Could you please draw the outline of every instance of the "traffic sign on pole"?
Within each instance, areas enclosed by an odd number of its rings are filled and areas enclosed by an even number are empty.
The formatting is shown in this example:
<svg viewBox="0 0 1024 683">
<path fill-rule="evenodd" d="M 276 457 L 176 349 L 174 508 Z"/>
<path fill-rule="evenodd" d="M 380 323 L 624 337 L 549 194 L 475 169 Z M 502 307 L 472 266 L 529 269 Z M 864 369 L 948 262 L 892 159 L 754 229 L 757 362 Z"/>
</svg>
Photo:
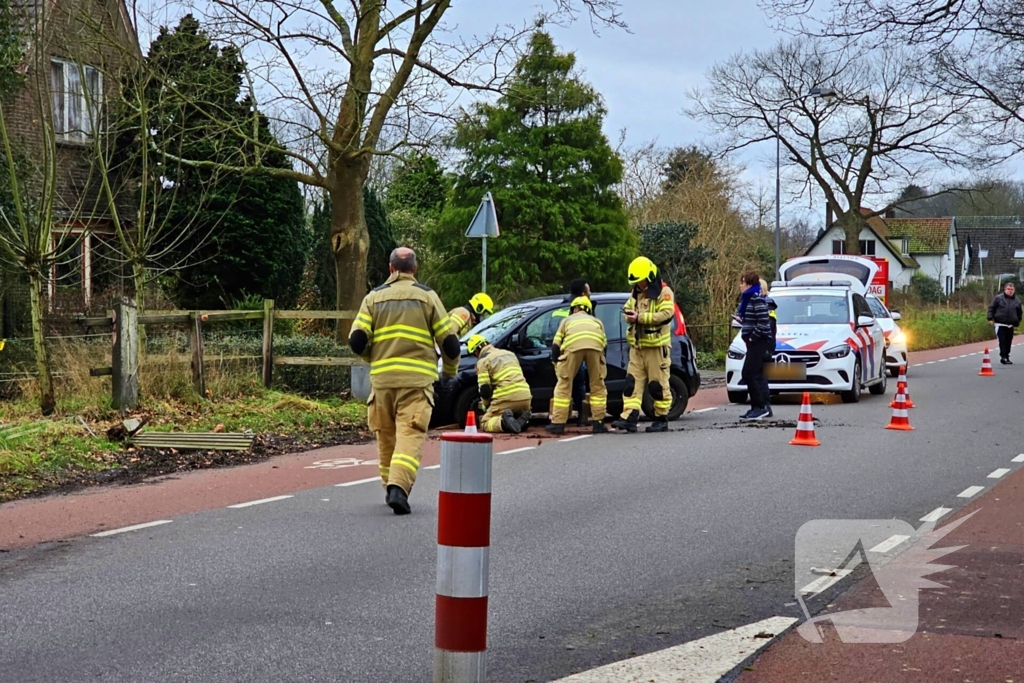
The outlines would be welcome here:
<svg viewBox="0 0 1024 683">
<path fill-rule="evenodd" d="M 487 244 L 487 237 L 500 237 L 500 230 L 498 224 L 495 206 L 491 193 L 487 191 L 465 234 L 469 238 L 482 238 L 482 287 L 481 291 L 486 293 Z"/>
</svg>

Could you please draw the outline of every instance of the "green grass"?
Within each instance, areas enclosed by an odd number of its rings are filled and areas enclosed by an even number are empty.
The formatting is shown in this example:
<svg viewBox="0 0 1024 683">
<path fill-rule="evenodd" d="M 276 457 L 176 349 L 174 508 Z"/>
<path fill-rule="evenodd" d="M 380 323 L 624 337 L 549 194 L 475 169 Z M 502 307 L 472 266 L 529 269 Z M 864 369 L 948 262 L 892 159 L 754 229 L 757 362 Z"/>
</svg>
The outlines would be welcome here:
<svg viewBox="0 0 1024 683">
<path fill-rule="evenodd" d="M 939 311 L 935 312 L 912 314 L 898 323 L 908 336 L 908 346 L 911 351 L 921 351 L 995 339 L 995 334 L 992 327 L 987 323 L 985 311 L 966 314 Z"/>
</svg>

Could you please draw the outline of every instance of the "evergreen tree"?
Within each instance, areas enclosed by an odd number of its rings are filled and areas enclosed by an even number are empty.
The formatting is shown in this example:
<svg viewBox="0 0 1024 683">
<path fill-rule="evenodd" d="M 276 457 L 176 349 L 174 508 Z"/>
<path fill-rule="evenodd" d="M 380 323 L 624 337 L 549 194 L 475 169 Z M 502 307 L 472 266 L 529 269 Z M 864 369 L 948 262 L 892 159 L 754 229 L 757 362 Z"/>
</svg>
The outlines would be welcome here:
<svg viewBox="0 0 1024 683">
<path fill-rule="evenodd" d="M 464 232 L 486 191 L 493 192 L 502 236 L 488 241 L 488 289 L 496 298 L 510 300 L 559 292 L 563 283 L 576 277 L 587 277 L 594 291 L 625 289 L 627 264 L 636 254 L 636 235 L 630 230 L 622 202 L 612 188 L 622 179 L 623 167 L 601 129 L 605 111 L 598 93 L 575 74 L 575 55 L 558 52 L 549 34 L 538 32 L 531 37 L 529 49 L 517 65 L 507 93 L 492 104 L 480 104 L 457 125 L 452 145 L 463 155 L 451 196 L 438 223 L 427 231 L 426 238 L 434 263 L 429 281 L 448 302 L 466 301 L 480 286 L 480 241 L 464 239 Z"/>
</svg>

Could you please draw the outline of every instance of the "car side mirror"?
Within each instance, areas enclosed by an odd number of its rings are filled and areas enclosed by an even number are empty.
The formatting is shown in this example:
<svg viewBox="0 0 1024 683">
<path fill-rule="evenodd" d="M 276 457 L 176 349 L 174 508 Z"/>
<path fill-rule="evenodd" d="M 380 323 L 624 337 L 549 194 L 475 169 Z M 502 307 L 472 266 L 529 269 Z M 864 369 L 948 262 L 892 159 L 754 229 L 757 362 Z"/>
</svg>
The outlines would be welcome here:
<svg viewBox="0 0 1024 683">
<path fill-rule="evenodd" d="M 860 328 L 867 327 L 871 327 L 875 322 L 875 318 L 868 316 L 863 315 L 858 317 L 857 322 L 857 327 Z"/>
<path fill-rule="evenodd" d="M 890 311 L 890 312 L 892 319 L 898 321 L 902 319 L 901 313 L 898 311 Z"/>
</svg>

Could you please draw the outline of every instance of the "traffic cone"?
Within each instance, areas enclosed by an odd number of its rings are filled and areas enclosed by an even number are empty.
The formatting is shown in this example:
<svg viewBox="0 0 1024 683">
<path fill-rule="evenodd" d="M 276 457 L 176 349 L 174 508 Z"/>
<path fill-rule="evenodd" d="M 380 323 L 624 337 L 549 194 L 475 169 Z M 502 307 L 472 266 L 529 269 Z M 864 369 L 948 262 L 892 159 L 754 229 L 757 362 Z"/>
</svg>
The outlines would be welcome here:
<svg viewBox="0 0 1024 683">
<path fill-rule="evenodd" d="M 899 381 L 903 386 L 903 394 L 905 399 L 906 407 L 910 409 L 916 408 L 909 394 L 909 385 L 906 374 L 906 366 L 901 366 L 900 370 Z"/>
<path fill-rule="evenodd" d="M 902 392 L 902 384 L 897 394 L 890 423 L 885 429 L 908 431 L 915 429 L 910 424 L 904 395 Z"/>
<path fill-rule="evenodd" d="M 979 374 L 981 376 L 994 376 L 994 372 L 992 366 L 990 358 L 989 349 L 985 347 L 983 359 L 982 368 Z"/>
<path fill-rule="evenodd" d="M 795 435 L 793 439 L 789 442 L 790 445 L 813 446 L 819 446 L 820 442 L 816 438 L 810 400 L 810 396 L 809 392 L 804 392 Z"/>
<path fill-rule="evenodd" d="M 468 410 L 467 417 L 464 432 L 470 434 L 477 434 L 478 433 L 476 421 L 476 414 L 475 410 Z"/>
</svg>

